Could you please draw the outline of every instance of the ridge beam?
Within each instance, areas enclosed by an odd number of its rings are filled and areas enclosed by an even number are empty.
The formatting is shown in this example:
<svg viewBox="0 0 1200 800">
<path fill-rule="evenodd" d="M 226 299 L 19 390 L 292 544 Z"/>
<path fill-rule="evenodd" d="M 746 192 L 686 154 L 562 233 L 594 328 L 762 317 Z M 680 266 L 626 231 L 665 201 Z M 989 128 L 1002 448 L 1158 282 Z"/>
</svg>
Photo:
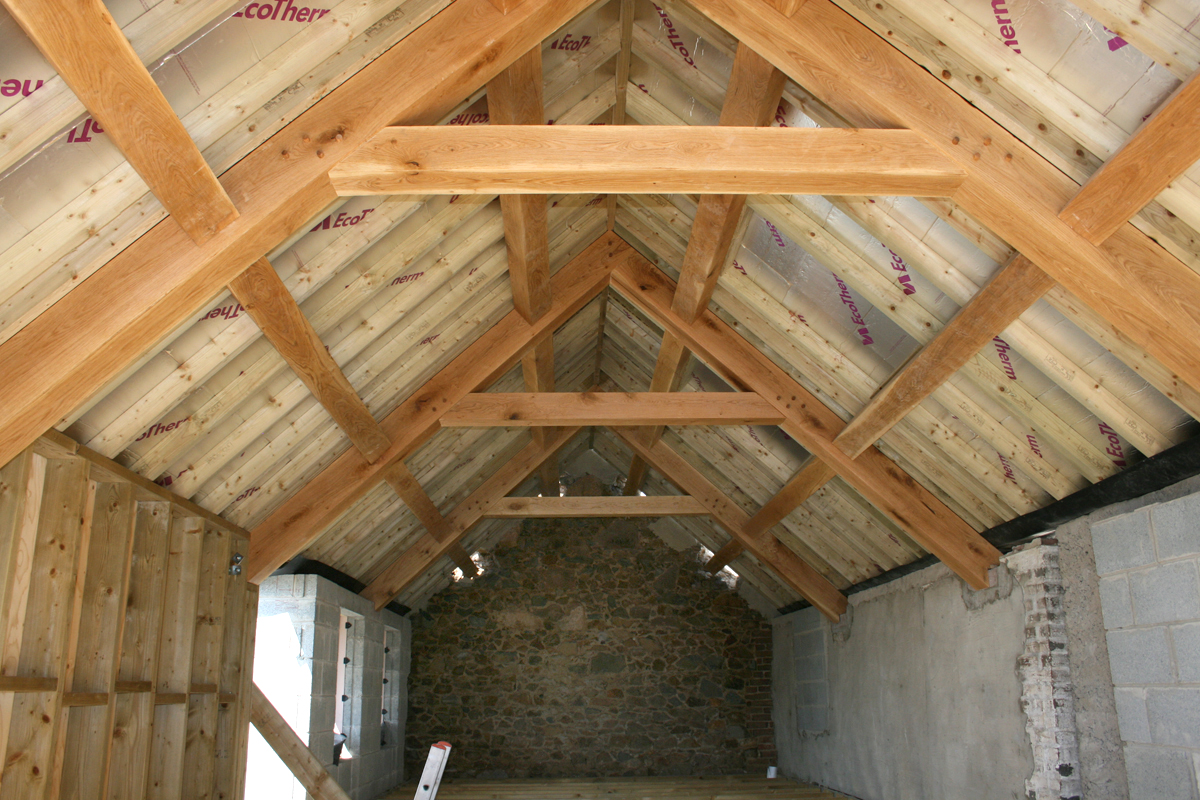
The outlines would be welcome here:
<svg viewBox="0 0 1200 800">
<path fill-rule="evenodd" d="M 373 195 L 610 193 L 795 194 L 897 196 L 952 196 L 958 189 L 967 173 L 919 134 L 909 130 L 715 127 L 702 126 L 514 126 L 388 127 L 330 170 L 329 177 L 339 196 Z"/>
<path fill-rule="evenodd" d="M 739 425 L 746 424 L 779 425 L 785 418 L 770 403 L 757 394 L 738 392 L 691 392 L 668 395 L 664 393 L 584 392 L 578 393 L 480 393 L 467 395 L 442 415 L 441 427 L 526 427 L 572 425 L 639 426 L 658 425 Z"/>
</svg>

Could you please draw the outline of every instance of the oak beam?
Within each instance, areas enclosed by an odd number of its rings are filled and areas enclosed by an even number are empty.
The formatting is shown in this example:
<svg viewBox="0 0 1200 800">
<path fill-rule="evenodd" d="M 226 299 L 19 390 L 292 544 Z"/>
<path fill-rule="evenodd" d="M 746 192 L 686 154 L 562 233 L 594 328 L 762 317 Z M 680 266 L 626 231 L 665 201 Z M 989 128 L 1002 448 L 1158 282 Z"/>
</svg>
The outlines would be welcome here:
<svg viewBox="0 0 1200 800">
<path fill-rule="evenodd" d="M 440 541 L 448 537 L 448 529 L 445 519 L 413 474 L 404 463 L 402 459 L 398 459 L 383 471 L 382 477 L 410 509 L 430 534 Z"/>
<path fill-rule="evenodd" d="M 349 795 L 339 786 L 334 778 L 294 731 L 254 682 L 250 683 L 250 720 L 286 766 L 311 796 L 317 800 L 349 800 Z"/>
<path fill-rule="evenodd" d="M 587 8 L 592 0 L 527 0 L 503 16 L 486 0 L 457 0 L 308 109 L 222 175 L 222 183 L 238 205 L 240 217 L 200 248 L 174 222 L 164 221 L 133 243 L 0 347 L 0 463 L 7 463 L 45 431 L 118 378 L 147 351 L 177 330 L 247 266 L 306 225 L 337 198 L 326 178 L 330 166 L 387 124 L 433 124 L 518 57 Z"/>
<path fill-rule="evenodd" d="M 836 621 L 845 610 L 847 603 L 845 596 L 824 577 L 769 533 L 752 536 L 747 533 L 745 527 L 750 518 L 740 507 L 662 440 L 650 445 L 644 435 L 616 427 L 613 432 L 666 478 L 705 506 L 713 517 L 747 550 L 832 621 Z"/>
<path fill-rule="evenodd" d="M 709 514 L 708 509 L 694 497 L 684 496 L 652 496 L 626 497 L 622 496 L 588 497 L 506 497 L 499 500 L 483 515 L 487 518 L 564 518 L 621 517 L 705 516 Z"/>
<path fill-rule="evenodd" d="M 1000 270 L 971 300 L 966 303 L 938 334 L 896 373 L 836 437 L 835 444 L 852 459 L 875 443 L 905 416 L 949 379 L 992 339 L 1006 328 L 1056 284 L 1054 280 L 1026 258 L 1018 255 Z"/>
<path fill-rule="evenodd" d="M 565 322 L 607 286 L 611 268 L 636 256 L 635 251 L 614 234 L 608 233 L 557 272 L 552 280 L 553 298 L 551 309 L 531 326 L 515 310 L 503 318 L 380 422 L 393 444 L 375 463 L 367 463 L 355 449 L 347 450 L 252 531 L 246 575 L 257 584 L 318 537 L 335 519 L 381 480 L 385 468 L 397 459 L 405 458 L 438 431 L 440 414 L 468 393 L 484 389 L 515 364 L 530 345 Z"/>
<path fill-rule="evenodd" d="M 975 589 L 988 585 L 987 570 L 999 561 L 999 552 L 931 493 L 873 447 L 851 460 L 832 441 L 845 425 L 837 415 L 713 313 L 705 312 L 695 323 L 686 323 L 670 309 L 675 284 L 645 259 L 621 265 L 612 273 L 613 287 L 675 335 L 735 389 L 756 392 L 774 404 L 786 418 L 783 429 L 811 453 L 834 469 L 846 482 L 932 554 L 938 557 Z"/>
<path fill-rule="evenodd" d="M 810 459 L 784 487 L 756 512 L 747 525 L 747 532 L 751 535 L 757 535 L 773 527 L 785 518 L 836 475 L 835 470 L 822 460 L 814 457 Z"/>
<path fill-rule="evenodd" d="M 705 565 L 704 570 L 712 574 L 717 573 L 735 559 L 744 553 L 745 549 L 737 538 L 732 538 L 728 542 L 707 561 Z"/>
<path fill-rule="evenodd" d="M 447 519 L 451 534 L 444 540 L 440 541 L 427 534 L 389 563 L 361 593 L 380 610 L 414 580 L 422 575 L 460 541 L 497 501 L 503 498 L 534 472 L 542 461 L 554 454 L 579 432 L 580 428 L 560 428 L 550 440 L 549 447 L 543 448 L 532 442 L 510 460 L 450 512 Z"/>
<path fill-rule="evenodd" d="M 1176 179 L 1200 159 L 1200 71 L 1187 80 L 1144 122 L 1130 139 L 1094 173 L 1059 216 L 1074 230 L 1093 243 L 1104 242 Z"/>
<path fill-rule="evenodd" d="M 330 181 L 341 196 L 413 194 L 687 193 L 951 196 L 960 185 L 966 172 L 927 142 L 924 137 L 907 130 L 713 127 L 704 126 L 535 126 L 392 127 L 383 130 L 355 153 L 330 169 Z"/>
<path fill-rule="evenodd" d="M 327 349 L 272 265 L 264 258 L 256 261 L 229 284 L 229 289 L 293 371 L 330 415 L 368 462 L 376 460 L 391 445 L 388 437 Z"/>
<path fill-rule="evenodd" d="M 694 0 L 691 5 L 746 44 L 751 46 L 852 125 L 904 127 L 925 134 L 934 145 L 966 171 L 968 176 L 952 198 L 964 211 L 991 229 L 1191 386 L 1200 388 L 1200 361 L 1191 331 L 1200 328 L 1200 276 L 1131 225 L 1121 225 L 1100 247 L 1058 216 L 1079 189 L 1067 176 L 985 114 L 829 0 L 806 0 L 792 17 L 784 16 L 763 0 Z"/>
<path fill-rule="evenodd" d="M 236 219 L 239 212 L 130 43 L 101 0 L 74 0 L 67 9 L 57 0 L 0 0 L 17 22 L 92 115 L 103 124 L 104 130 L 179 226 L 197 244 L 203 244 Z"/>
<path fill-rule="evenodd" d="M 778 425 L 785 419 L 769 402 L 754 393 L 726 392 L 692 392 L 667 395 L 661 393 L 583 392 L 579 393 L 481 393 L 467 395 L 442 415 L 442 427 L 521 427 L 575 425 L 637 426 L 654 425 L 732 425 L 753 424 Z"/>
</svg>

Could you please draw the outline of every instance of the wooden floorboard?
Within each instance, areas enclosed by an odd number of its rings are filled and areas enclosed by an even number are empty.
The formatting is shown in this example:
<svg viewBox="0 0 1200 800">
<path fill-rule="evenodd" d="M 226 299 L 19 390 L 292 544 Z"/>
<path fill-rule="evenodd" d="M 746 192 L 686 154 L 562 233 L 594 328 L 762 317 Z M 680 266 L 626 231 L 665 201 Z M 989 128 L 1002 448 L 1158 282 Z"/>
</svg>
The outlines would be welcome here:
<svg viewBox="0 0 1200 800">
<path fill-rule="evenodd" d="M 506 780 L 444 780 L 437 792 L 438 800 L 647 800 L 776 800 L 823 800 L 846 797 L 818 787 L 782 779 L 769 780 L 758 776 L 737 776 L 689 777 L 664 776 L 658 777 Z M 382 800 L 409 800 L 417 787 L 413 784 L 398 787 Z"/>
</svg>

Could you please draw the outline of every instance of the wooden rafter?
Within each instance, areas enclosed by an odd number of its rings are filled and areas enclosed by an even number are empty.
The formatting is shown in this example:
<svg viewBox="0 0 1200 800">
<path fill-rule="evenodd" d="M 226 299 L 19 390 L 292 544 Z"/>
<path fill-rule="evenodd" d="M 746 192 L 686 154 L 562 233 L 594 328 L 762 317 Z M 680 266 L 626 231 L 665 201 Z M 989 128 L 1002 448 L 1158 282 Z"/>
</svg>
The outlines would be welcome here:
<svg viewBox="0 0 1200 800">
<path fill-rule="evenodd" d="M 504 223 L 509 272 L 515 310 L 528 322 L 535 323 L 551 305 L 547 208 L 547 198 L 545 194 L 531 195 L 504 194 L 500 199 Z M 541 47 L 540 42 L 490 82 L 487 91 L 490 124 L 506 126 L 543 126 L 545 122 Z M 549 335 L 539 340 L 522 356 L 522 371 L 527 392 L 553 392 L 555 384 L 553 336 Z M 559 491 L 559 473 L 556 459 L 552 457 L 541 462 L 540 475 L 543 492 L 557 495 Z M 553 432 L 535 429 L 532 433 L 535 443 L 544 448 Z"/>
<path fill-rule="evenodd" d="M 1032 304 L 1055 285 L 1054 280 L 1026 258 L 1017 256 L 1001 269 L 985 287 L 961 309 L 937 336 L 910 360 L 880 389 L 837 437 L 836 443 L 849 457 L 855 457 L 872 445 L 922 401 L 948 380 L 989 341 L 1004 330 Z"/>
<path fill-rule="evenodd" d="M 1177 89 L 1136 132 L 1088 181 L 1059 215 L 1072 228 L 1090 242 L 1103 243 L 1200 158 L 1200 71 L 1182 83 Z"/>
<path fill-rule="evenodd" d="M 743 195 L 706 194 L 701 196 L 690 234 L 673 307 L 686 320 L 693 321 L 707 306 L 743 223 L 746 199 Z M 747 46 L 738 45 L 720 119 L 720 125 L 730 127 L 761 127 L 769 123 L 782 95 L 785 75 Z M 649 389 L 654 392 L 677 392 L 690 361 L 690 354 L 672 334 L 665 331 Z M 631 464 L 624 492 L 634 496 L 640 489 L 646 474 L 646 463 L 635 455 Z M 662 435 L 662 426 L 656 426 L 647 433 L 651 444 Z"/>
<path fill-rule="evenodd" d="M 746 526 L 746 534 L 757 536 L 780 522 L 836 475 L 835 471 L 819 458 L 810 458 L 794 477 L 752 516 Z M 720 551 L 716 552 L 705 568 L 710 572 L 716 572 L 738 556 L 743 548 L 735 538 Z"/>
<path fill-rule="evenodd" d="M 491 392 L 467 395 L 442 415 L 442 427 L 525 427 L 571 425 L 604 425 L 611 426 L 780 424 L 784 418 L 769 402 L 754 393 L 700 392 L 668 396 L 658 393 L 591 392 L 575 393 L 503 394 Z"/>
<path fill-rule="evenodd" d="M 852 125 L 902 126 L 926 134 L 934 145 L 966 170 L 967 177 L 952 199 L 966 212 L 996 233 L 1193 387 L 1200 386 L 1200 360 L 1186 331 L 1200 327 L 1200 276 L 1130 225 L 1122 225 L 1099 247 L 1058 215 L 1076 191 L 1076 184 L 1013 135 L 829 0 L 807 0 L 790 19 L 760 0 L 694 0 L 694 7 L 764 56 Z"/>
<path fill-rule="evenodd" d="M 987 570 L 998 562 L 999 552 L 928 491 L 873 447 L 851 460 L 832 441 L 844 424 L 829 408 L 709 311 L 695 322 L 687 324 L 669 308 L 675 287 L 668 277 L 641 258 L 635 263 L 616 267 L 612 273 L 613 287 L 671 332 L 736 389 L 757 392 L 774 404 L 785 416 L 784 430 L 833 469 L 851 486 L 927 550 L 938 557 L 972 586 L 980 589 L 988 584 Z"/>
<path fill-rule="evenodd" d="M 690 496 L 679 496 L 601 497 L 505 497 L 498 501 L 484 513 L 484 518 L 549 518 L 706 516 L 710 513 L 702 503 Z"/>
<path fill-rule="evenodd" d="M 80 0 L 71 4 L 69 13 L 54 0 L 3 0 L 4 6 L 96 119 L 103 123 L 104 130 L 184 232 L 198 245 L 207 241 L 238 217 L 237 209 L 124 34 L 101 0 Z"/>
<path fill-rule="evenodd" d="M 391 441 L 335 361 L 270 263 L 265 259 L 260 259 L 230 283 L 230 290 L 281 356 L 348 437 L 368 463 L 375 461 L 390 448 Z M 446 535 L 445 521 L 432 501 L 401 460 L 397 460 L 383 473 L 383 478 L 397 493 L 431 534 L 440 539 Z M 464 552 L 456 551 L 452 554 L 460 565 L 472 562 Z"/>
<path fill-rule="evenodd" d="M 274 347 L 314 396 L 329 413 L 366 460 L 372 462 L 388 449 L 390 441 L 361 398 L 331 355 L 271 264 L 264 258 L 255 262 L 229 284 L 230 290 Z"/>
<path fill-rule="evenodd" d="M 375 132 L 392 123 L 432 124 L 517 58 L 590 5 L 591 0 L 526 0 L 505 16 L 485 0 L 458 0 L 324 97 L 222 175 L 222 183 L 237 203 L 240 217 L 200 248 L 176 224 L 168 221 L 154 227 L 0 347 L 0 374 L 7 376 L 0 388 L 0 463 L 6 463 L 57 422 L 99 392 L 201 308 L 248 265 L 312 220 L 337 198 L 326 177 L 330 165 L 350 153 Z"/>
<path fill-rule="evenodd" d="M 507 462 L 447 515 L 450 536 L 440 541 L 427 534 L 388 563 L 360 593 L 381 609 L 414 580 L 422 575 L 460 541 L 497 501 L 503 498 L 533 473 L 544 459 L 554 454 L 578 432 L 580 428 L 559 428 L 550 440 L 548 449 L 531 442 L 515 457 Z"/>
<path fill-rule="evenodd" d="M 980 348 L 1006 328 L 1056 284 L 1054 279 L 1024 256 L 1019 254 L 1000 270 L 917 355 L 901 368 L 837 437 L 837 444 L 847 454 L 855 457 L 958 371 Z M 1098 244 L 1107 238 L 1200 157 L 1200 138 L 1190 134 L 1200 127 L 1200 81 L 1192 77 L 1179 88 L 1106 165 L 1094 174 L 1059 216 L 1087 239 Z"/>
<path fill-rule="evenodd" d="M 410 194 L 689 193 L 950 196 L 961 186 L 965 171 L 930 145 L 922 135 L 906 130 L 677 126 L 510 126 L 388 127 L 330 170 L 330 180 L 341 196 Z"/>
<path fill-rule="evenodd" d="M 752 537 L 744 529 L 750 518 L 742 509 L 661 439 L 652 445 L 648 444 L 645 435 L 615 427 L 614 432 L 629 446 L 666 478 L 705 506 L 711 515 L 737 539 L 742 546 L 822 612 L 828 618 L 835 622 L 846 609 L 846 599 L 828 580 L 785 546 L 768 531 Z"/>
<path fill-rule="evenodd" d="M 611 232 L 603 236 L 552 278 L 553 298 L 550 310 L 531 326 L 515 310 L 498 322 L 381 422 L 393 444 L 375 463 L 367 464 L 355 450 L 345 452 L 253 530 L 247 573 L 252 581 L 259 582 L 314 540 L 341 514 L 382 479 L 384 469 L 397 459 L 406 457 L 438 431 L 440 414 L 468 393 L 485 388 L 517 362 L 532 343 L 565 322 L 607 286 L 609 270 L 636 257 L 636 252 Z"/>
</svg>

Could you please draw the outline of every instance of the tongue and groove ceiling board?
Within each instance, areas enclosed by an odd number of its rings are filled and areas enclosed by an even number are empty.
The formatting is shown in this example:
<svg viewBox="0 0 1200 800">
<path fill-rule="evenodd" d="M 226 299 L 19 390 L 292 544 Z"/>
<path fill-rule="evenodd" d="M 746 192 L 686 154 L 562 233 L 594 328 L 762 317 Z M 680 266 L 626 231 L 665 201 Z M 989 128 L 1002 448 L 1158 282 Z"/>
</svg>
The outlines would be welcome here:
<svg viewBox="0 0 1200 800">
<path fill-rule="evenodd" d="M 261 4 L 111 0 L 105 5 L 129 41 L 122 68 L 151 78 L 174 113 L 133 131 L 100 100 L 70 91 L 79 75 L 58 76 L 12 17 L 0 16 L 0 462 L 52 427 L 255 533 L 249 567 L 257 579 L 298 553 L 357 578 L 374 601 L 418 605 L 519 524 L 485 514 L 497 496 L 532 496 L 585 463 L 601 463 L 649 495 L 693 494 L 717 514 L 663 519 L 660 530 L 703 546 L 779 607 L 805 598 L 836 615 L 842 589 L 934 553 L 976 585 L 996 554 L 975 534 L 1063 497 L 1194 436 L 1200 411 L 1200 188 L 1196 157 L 1200 5 L 1044 0 L 809 0 L 779 4 L 762 0 L 519 1 L 503 14 L 490 0 L 281 0 Z M 469 125 L 508 124 L 911 128 L 964 178 L 948 198 L 751 195 L 743 198 L 673 194 L 506 196 L 483 194 L 338 197 L 326 174 L 387 125 Z M 805 412 L 778 425 L 544 428 L 440 426 L 439 415 L 471 392 L 545 391 L 755 391 L 771 402 L 804 397 Z M 164 208 L 190 188 L 143 182 L 139 132 L 161 148 L 202 155 L 221 187 L 198 177 L 193 189 L 216 199 L 207 241 L 197 245 Z M 220 191 L 237 207 L 237 219 L 220 214 Z"/>
</svg>

